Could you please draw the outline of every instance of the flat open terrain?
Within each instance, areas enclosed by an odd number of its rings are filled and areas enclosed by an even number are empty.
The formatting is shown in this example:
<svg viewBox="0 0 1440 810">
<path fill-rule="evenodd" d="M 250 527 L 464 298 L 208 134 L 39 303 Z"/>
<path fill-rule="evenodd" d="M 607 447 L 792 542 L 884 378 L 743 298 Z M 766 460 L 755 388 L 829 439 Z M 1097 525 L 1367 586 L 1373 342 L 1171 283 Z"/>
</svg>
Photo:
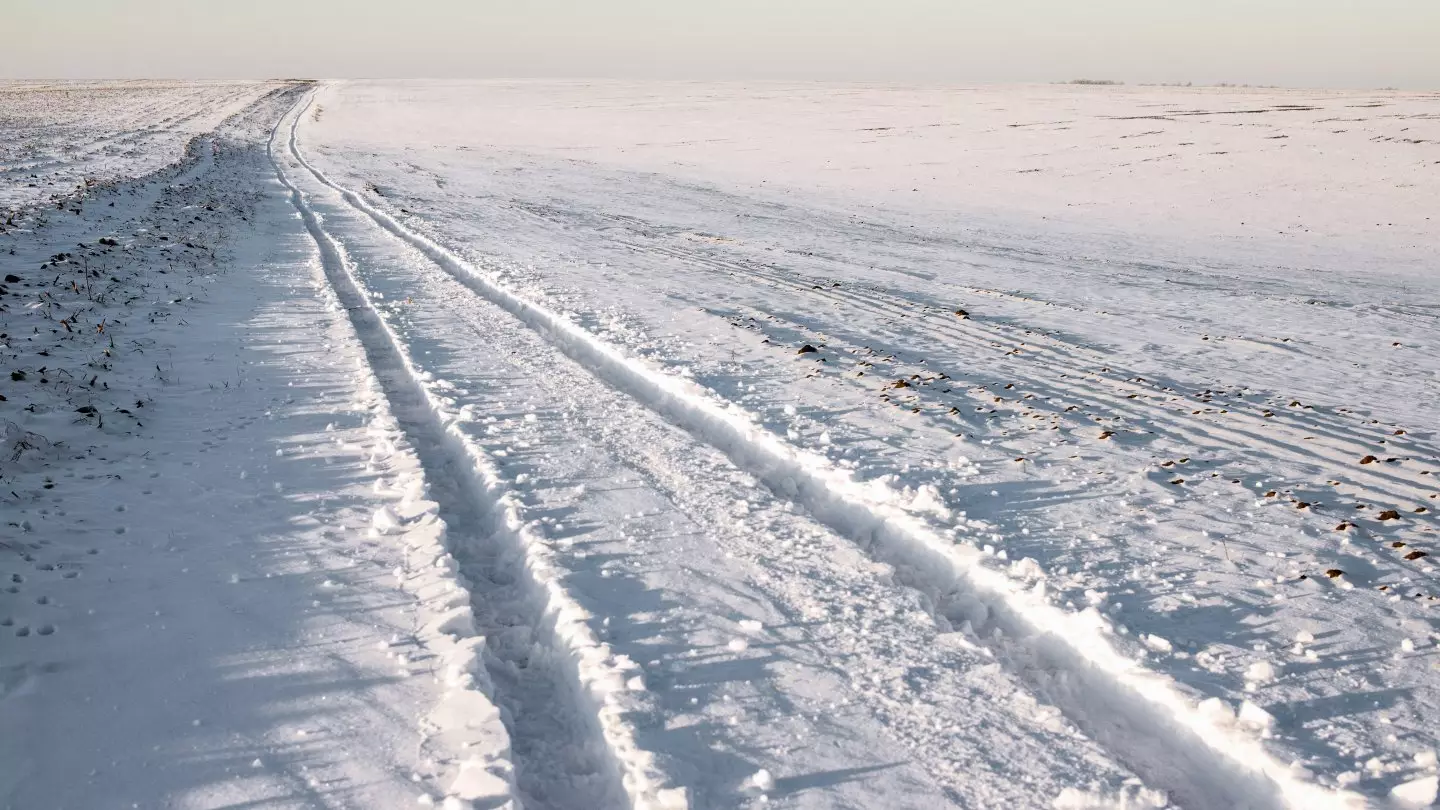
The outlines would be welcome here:
<svg viewBox="0 0 1440 810">
<path fill-rule="evenodd" d="M 227 117 L 239 112 L 267 89 L 263 82 L 173 82 L 133 81 L 129 82 L 29 82 L 0 84 L 0 193 L 0 210 L 55 203 L 78 190 L 111 180 L 141 176 L 179 157 L 190 138 L 212 131 Z"/>
<path fill-rule="evenodd" d="M 555 808 L 1221 808 L 1428 807 L 1435 801 L 1440 695 L 1440 343 L 1440 95 L 1202 88 L 526 82 L 269 83 L 66 88 L 0 85 L 0 143 L 28 143 L 0 156 L 0 506 L 0 806 Z"/>
</svg>

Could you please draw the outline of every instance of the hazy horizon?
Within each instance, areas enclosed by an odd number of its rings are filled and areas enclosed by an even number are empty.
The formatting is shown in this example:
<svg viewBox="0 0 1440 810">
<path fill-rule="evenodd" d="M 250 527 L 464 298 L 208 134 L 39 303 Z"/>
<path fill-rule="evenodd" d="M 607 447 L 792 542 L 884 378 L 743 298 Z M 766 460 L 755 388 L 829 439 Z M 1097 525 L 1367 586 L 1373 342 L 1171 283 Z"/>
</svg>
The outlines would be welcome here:
<svg viewBox="0 0 1440 810">
<path fill-rule="evenodd" d="M 1129 82 L 1177 82 L 1418 89 L 1440 88 L 1440 59 L 1434 58 L 1434 42 L 1440 42 L 1440 5 L 1412 0 L 1380 0 L 1360 6 L 1348 0 L 1219 1 L 1204 7 L 1152 4 L 1142 0 L 1100 0 L 1082 7 L 1054 0 L 1016 0 L 1003 6 L 938 0 L 797 0 L 778 8 L 759 0 L 737 0 L 722 7 L 626 0 L 599 7 L 568 0 L 542 0 L 517 8 L 455 0 L 414 0 L 402 9 L 374 0 L 255 0 L 245 4 L 196 4 L 181 0 L 76 0 L 60 5 L 46 0 L 13 0 L 8 22 L 21 34 L 0 61 L 0 78 L 226 78 L 297 75 L 350 78 L 830 79 L 834 81 L 1031 82 L 1087 78 Z"/>
<path fill-rule="evenodd" d="M 601 7 L 565 0 L 543 0 L 519 8 L 458 0 L 416 0 L 402 8 L 372 0 L 255 0 L 247 4 L 203 5 L 177 0 L 75 0 L 62 6 L 43 0 L 13 0 L 7 18 L 16 36 L 0 61 L 0 79 L 226 78 L 297 76 L 324 78 L 509 78 L 735 80 L 812 80 L 945 83 L 1046 82 L 1085 78 L 1137 83 L 1225 83 L 1303 87 L 1440 89 L 1440 65 L 1432 44 L 1440 39 L 1440 4 L 1382 0 L 1361 5 L 1345 0 L 1246 2 L 1227 0 L 1199 7 L 1126 0 L 1101 0 L 1083 7 L 1054 0 L 1017 0 L 1000 8 L 977 3 L 934 0 L 796 0 L 779 9 L 759 0 L 737 0 L 722 6 L 623 0 Z"/>
</svg>

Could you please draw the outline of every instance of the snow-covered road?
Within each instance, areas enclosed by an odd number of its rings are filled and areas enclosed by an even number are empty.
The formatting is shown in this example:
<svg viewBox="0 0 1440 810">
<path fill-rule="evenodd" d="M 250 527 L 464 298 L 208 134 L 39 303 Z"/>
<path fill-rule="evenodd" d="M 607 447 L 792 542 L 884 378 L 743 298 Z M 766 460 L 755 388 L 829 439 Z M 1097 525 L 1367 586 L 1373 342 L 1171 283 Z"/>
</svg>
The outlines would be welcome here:
<svg viewBox="0 0 1440 810">
<path fill-rule="evenodd" d="M 1386 197 L 1369 175 L 1346 168 L 1303 214 L 1326 224 L 1324 238 L 1285 234 L 1197 246 L 1208 212 L 1130 235 L 1108 220 L 1086 231 L 1044 203 L 937 217 L 934 199 L 860 204 L 873 168 L 804 188 L 794 150 L 756 137 L 750 164 L 674 141 L 649 158 L 642 133 L 601 129 L 582 160 L 557 133 L 633 109 L 687 109 L 694 87 L 361 84 L 277 86 L 169 170 L 82 195 L 52 217 L 30 209 L 0 237 L 20 280 L 1 311 L 12 378 L 4 392 L 6 519 L 0 646 L 0 793 L 15 807 L 409 806 L 590 808 L 1275 807 L 1428 806 L 1436 789 L 1436 474 L 1435 276 L 1417 249 L 1436 229 L 1394 209 L 1403 234 L 1345 223 L 1330 207 Z M 1086 137 L 1124 138 L 1147 98 L 1064 98 Z M 841 154 L 861 155 L 874 126 L 839 136 L 795 112 L 795 128 Z M 698 94 L 722 109 L 753 112 L 771 90 L 721 86 Z M 822 118 L 872 124 L 876 108 L 837 88 Z M 1265 99 L 1269 111 L 1355 109 L 1362 99 L 1333 94 L 1321 100 Z M 47 378 L 83 365 L 114 374 L 115 393 Z M 1434 199 L 1439 186 L 1423 161 L 1398 199 Z M 1058 110 L 1035 92 L 996 90 L 1037 115 Z M 1428 98 L 1386 99 L 1422 127 Z M 1275 201 L 1261 188 L 1230 202 L 1258 213 Z M 1113 215 L 1138 189 L 1107 179 Z M 466 144 L 438 101 L 476 122 Z M 1243 167 L 1257 143 L 1246 130 L 1230 145 Z M 1169 123 L 1199 100 L 1171 90 Z M 1064 148 L 1026 140 L 1053 168 Z M 1205 97 L 1204 103 L 1249 110 L 1259 100 Z M 114 285 L 97 300 L 90 279 L 109 274 Z M 934 149 L 897 132 L 895 149 Z"/>
</svg>

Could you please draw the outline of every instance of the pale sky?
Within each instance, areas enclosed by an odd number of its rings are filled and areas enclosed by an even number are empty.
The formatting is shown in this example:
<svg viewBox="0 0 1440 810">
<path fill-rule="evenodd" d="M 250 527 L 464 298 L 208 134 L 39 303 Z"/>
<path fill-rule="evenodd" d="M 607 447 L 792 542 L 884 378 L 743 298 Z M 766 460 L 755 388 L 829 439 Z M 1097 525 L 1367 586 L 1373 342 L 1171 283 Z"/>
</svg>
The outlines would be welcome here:
<svg viewBox="0 0 1440 810">
<path fill-rule="evenodd" d="M 1053 81 L 1080 78 L 1118 79 L 1130 83 L 1173 81 L 1249 83 L 1312 87 L 1440 89 L 1440 0 L 722 0 L 132 0 L 0 0 L 0 78 L 521 77 L 707 79 L 805 79 L 944 82 Z"/>
</svg>

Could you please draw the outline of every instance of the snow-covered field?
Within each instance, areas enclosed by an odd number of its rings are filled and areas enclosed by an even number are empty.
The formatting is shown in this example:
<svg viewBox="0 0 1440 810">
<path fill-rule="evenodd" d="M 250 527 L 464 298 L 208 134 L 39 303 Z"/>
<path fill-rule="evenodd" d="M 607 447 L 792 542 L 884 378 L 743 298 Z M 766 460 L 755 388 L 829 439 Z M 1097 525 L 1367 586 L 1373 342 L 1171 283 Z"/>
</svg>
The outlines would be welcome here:
<svg viewBox="0 0 1440 810">
<path fill-rule="evenodd" d="M 78 190 L 145 174 L 178 157 L 190 138 L 208 132 L 274 86 L 263 82 L 215 82 L 191 83 L 133 81 L 129 82 L 32 82 L 0 83 L 0 202 L 0 214 L 39 204 L 55 205 Z"/>
<path fill-rule="evenodd" d="M 1230 89 L 570 83 L 358 83 L 128 86 L 125 105 L 104 93 L 41 98 L 4 87 L 0 133 L 22 132 L 56 187 L 5 170 L 0 195 L 16 212 L 0 233 L 1 373 L 0 806 L 630 808 L 1290 808 L 1428 806 L 1435 802 L 1440 670 L 1439 504 L 1440 95 Z M 113 132 L 157 133 L 114 153 L 92 147 Z"/>
</svg>

